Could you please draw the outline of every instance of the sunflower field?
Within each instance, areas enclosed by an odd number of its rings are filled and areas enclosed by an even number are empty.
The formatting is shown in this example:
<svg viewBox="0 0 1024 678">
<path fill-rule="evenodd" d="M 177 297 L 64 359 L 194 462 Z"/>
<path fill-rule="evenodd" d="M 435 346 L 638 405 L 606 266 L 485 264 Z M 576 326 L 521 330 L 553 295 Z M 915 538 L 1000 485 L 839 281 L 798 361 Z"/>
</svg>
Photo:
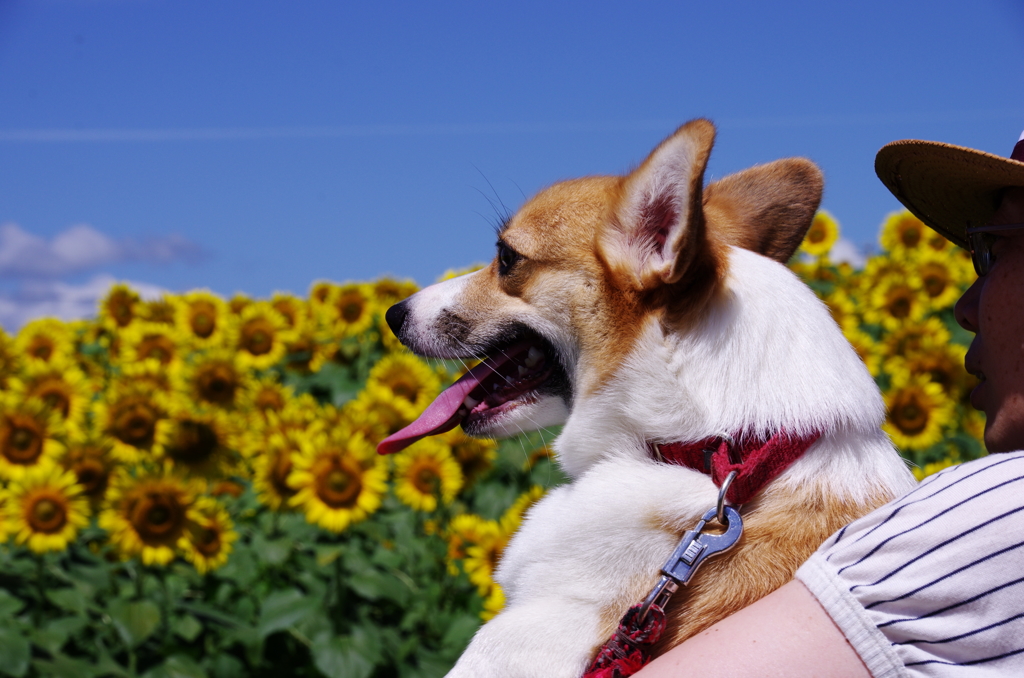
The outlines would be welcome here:
<svg viewBox="0 0 1024 678">
<path fill-rule="evenodd" d="M 502 608 L 504 596 L 490 575 L 525 512 L 550 487 L 566 480 L 546 447 L 555 432 L 534 433 L 503 442 L 470 439 L 457 430 L 419 442 L 391 458 L 376 455 L 375 444 L 412 421 L 467 365 L 418 359 L 399 345 L 382 319 L 387 307 L 416 291 L 415 284 L 386 278 L 370 283 L 314 283 L 306 299 L 280 293 L 265 301 L 196 291 L 146 302 L 125 284 L 112 287 L 92 320 L 72 322 L 44 319 L 29 322 L 13 337 L 0 331 L 0 672 L 13 676 L 231 678 L 245 676 L 409 677 L 444 675 L 481 623 Z M 839 224 L 821 211 L 790 267 L 818 293 L 884 392 L 889 413 L 885 428 L 919 476 L 982 454 L 983 417 L 966 403 L 972 381 L 962 366 L 970 336 L 955 324 L 951 306 L 974 277 L 969 257 L 903 211 L 885 219 L 880 252 L 859 269 L 829 260 Z"/>
</svg>

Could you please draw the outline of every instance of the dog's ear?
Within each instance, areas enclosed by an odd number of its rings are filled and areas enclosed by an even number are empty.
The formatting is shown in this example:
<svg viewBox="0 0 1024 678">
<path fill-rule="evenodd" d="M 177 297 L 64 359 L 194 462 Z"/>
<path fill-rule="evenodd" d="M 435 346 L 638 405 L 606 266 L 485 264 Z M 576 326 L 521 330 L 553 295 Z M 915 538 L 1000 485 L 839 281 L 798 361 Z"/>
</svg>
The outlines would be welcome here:
<svg viewBox="0 0 1024 678">
<path fill-rule="evenodd" d="M 689 246 L 704 239 L 702 204 L 703 176 L 715 136 L 714 126 L 709 120 L 697 119 L 685 124 L 659 145 L 637 169 L 623 179 L 621 190 L 607 226 L 600 233 L 598 246 L 607 264 L 620 279 L 638 289 L 650 289 L 662 284 L 676 283 L 682 277 L 697 248 Z"/>
<path fill-rule="evenodd" d="M 727 244 L 739 246 L 784 263 L 790 258 L 803 239 L 812 222 L 821 199 L 823 184 L 822 173 L 814 163 L 802 158 L 789 158 L 758 166 L 734 174 L 705 187 L 703 208 L 710 237 Z"/>
</svg>

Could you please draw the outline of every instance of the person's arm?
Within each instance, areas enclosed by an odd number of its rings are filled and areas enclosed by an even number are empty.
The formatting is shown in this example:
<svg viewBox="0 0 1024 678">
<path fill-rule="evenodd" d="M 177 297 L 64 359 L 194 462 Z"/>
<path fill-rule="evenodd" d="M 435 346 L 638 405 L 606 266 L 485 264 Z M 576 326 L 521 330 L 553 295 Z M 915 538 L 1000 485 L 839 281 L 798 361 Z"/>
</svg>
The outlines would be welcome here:
<svg viewBox="0 0 1024 678">
<path fill-rule="evenodd" d="M 870 678 L 870 673 L 839 629 L 814 597 L 800 581 L 795 580 L 669 651 L 636 674 L 636 678 L 674 678 L 688 676 L 736 678 Z"/>
</svg>

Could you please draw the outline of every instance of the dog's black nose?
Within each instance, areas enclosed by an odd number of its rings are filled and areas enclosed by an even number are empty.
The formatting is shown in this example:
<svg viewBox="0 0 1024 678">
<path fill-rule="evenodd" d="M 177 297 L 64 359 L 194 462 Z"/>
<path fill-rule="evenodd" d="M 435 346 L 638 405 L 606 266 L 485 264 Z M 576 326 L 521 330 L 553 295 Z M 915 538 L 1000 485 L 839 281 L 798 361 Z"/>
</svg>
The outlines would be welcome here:
<svg viewBox="0 0 1024 678">
<path fill-rule="evenodd" d="M 409 311 L 406 301 L 402 301 L 390 307 L 385 314 L 385 320 L 392 331 L 397 337 L 401 338 L 401 331 Z"/>
</svg>

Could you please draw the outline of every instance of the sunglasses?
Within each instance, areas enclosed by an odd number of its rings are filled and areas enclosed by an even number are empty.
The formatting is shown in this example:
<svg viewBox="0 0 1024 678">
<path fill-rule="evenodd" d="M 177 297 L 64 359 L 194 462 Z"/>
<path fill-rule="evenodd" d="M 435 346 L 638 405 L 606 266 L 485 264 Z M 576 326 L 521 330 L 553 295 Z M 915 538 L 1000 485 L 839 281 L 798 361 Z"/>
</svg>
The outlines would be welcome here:
<svg viewBox="0 0 1024 678">
<path fill-rule="evenodd" d="M 1006 224 L 1004 225 L 992 225 L 976 227 L 968 227 L 966 232 L 973 264 L 976 272 L 979 277 L 986 275 L 991 269 L 996 259 L 992 252 L 992 248 L 997 239 L 996 233 L 1024 229 L 1024 224 Z"/>
</svg>

